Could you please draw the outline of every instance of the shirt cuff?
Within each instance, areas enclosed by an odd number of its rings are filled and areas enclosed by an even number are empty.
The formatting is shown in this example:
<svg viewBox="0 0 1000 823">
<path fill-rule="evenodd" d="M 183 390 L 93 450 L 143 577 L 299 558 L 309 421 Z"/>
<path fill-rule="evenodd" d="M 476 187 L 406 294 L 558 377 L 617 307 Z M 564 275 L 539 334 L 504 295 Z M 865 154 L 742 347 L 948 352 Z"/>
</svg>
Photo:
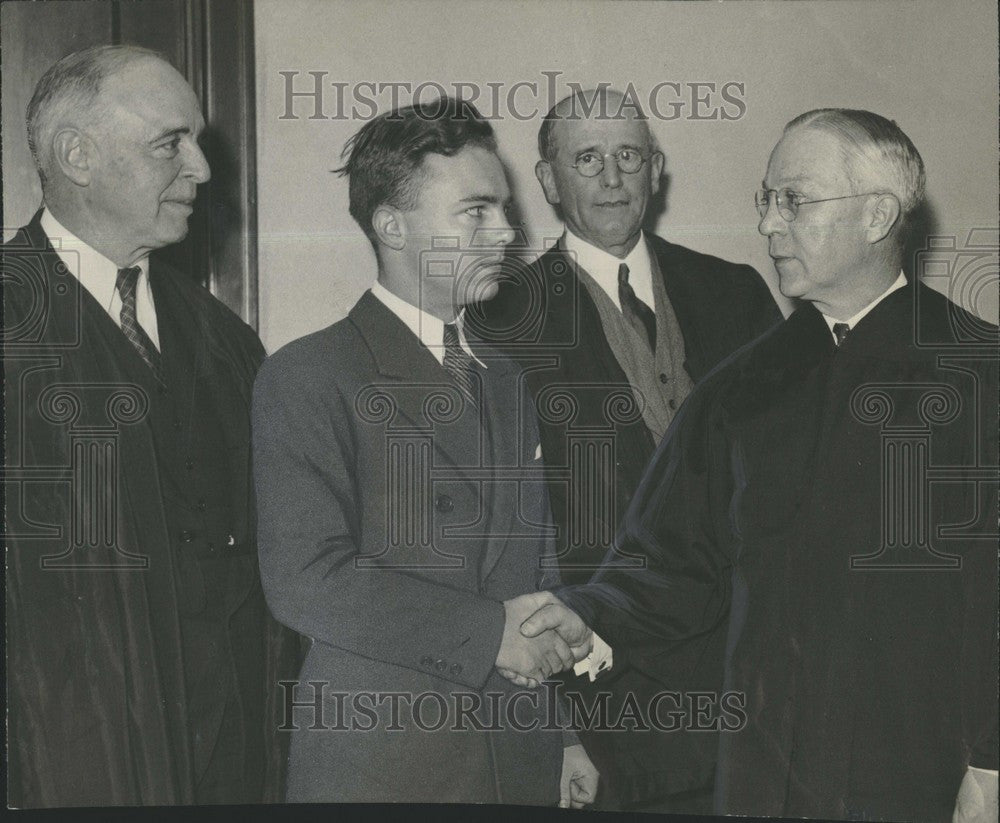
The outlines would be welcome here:
<svg viewBox="0 0 1000 823">
<path fill-rule="evenodd" d="M 574 673 L 579 676 L 586 672 L 590 681 L 594 682 L 599 673 L 612 669 L 613 663 L 613 649 L 595 632 L 593 636 L 592 651 L 583 659 L 576 663 L 574 667 Z"/>
</svg>

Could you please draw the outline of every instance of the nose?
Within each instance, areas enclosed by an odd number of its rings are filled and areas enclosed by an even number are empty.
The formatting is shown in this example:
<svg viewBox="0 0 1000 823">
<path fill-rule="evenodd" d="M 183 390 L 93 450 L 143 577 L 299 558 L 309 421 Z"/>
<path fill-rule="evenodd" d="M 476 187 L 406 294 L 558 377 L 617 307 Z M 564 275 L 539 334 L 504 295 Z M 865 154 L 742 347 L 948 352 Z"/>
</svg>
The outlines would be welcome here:
<svg viewBox="0 0 1000 823">
<path fill-rule="evenodd" d="M 600 175 L 602 185 L 607 188 L 616 188 L 622 185 L 622 179 L 620 170 L 618 166 L 617 159 L 613 156 L 609 155 L 604 158 L 604 165 Z"/>
<path fill-rule="evenodd" d="M 184 174 L 198 184 L 206 183 L 211 177 L 211 173 L 209 165 L 205 156 L 197 142 L 191 139 L 185 157 Z"/>
<path fill-rule="evenodd" d="M 482 230 L 483 234 L 484 245 L 493 245 L 505 247 L 515 240 L 516 233 L 514 229 L 511 225 L 507 214 L 502 211 L 498 211 L 498 215 L 494 225 Z"/>
<path fill-rule="evenodd" d="M 772 194 L 769 195 L 767 208 L 764 214 L 760 219 L 758 225 L 758 230 L 761 235 L 768 237 L 784 230 L 787 225 L 786 221 L 781 216 L 778 211 L 776 199 L 776 195 Z"/>
</svg>

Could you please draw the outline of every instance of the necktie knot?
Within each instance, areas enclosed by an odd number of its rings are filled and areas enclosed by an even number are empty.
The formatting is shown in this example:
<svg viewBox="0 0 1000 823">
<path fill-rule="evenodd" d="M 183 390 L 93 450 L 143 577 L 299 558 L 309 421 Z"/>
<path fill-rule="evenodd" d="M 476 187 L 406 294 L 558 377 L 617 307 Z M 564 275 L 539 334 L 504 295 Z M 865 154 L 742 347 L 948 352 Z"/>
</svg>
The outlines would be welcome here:
<svg viewBox="0 0 1000 823">
<path fill-rule="evenodd" d="M 656 324 L 655 315 L 652 309 L 636 296 L 635 292 L 628 280 L 630 272 L 627 264 L 621 263 L 618 269 L 618 290 L 620 307 L 625 318 L 632 327 L 648 345 L 651 352 L 655 352 L 656 346 Z"/>
<path fill-rule="evenodd" d="M 445 323 L 443 337 L 444 349 L 443 366 L 449 373 L 465 399 L 474 406 L 478 406 L 477 399 L 478 391 L 477 386 L 478 374 L 472 357 L 462 348 L 456 323 Z"/>
<path fill-rule="evenodd" d="M 136 289 L 137 283 L 141 270 L 139 266 L 133 266 L 118 270 L 116 281 L 116 288 L 120 294 L 123 301 L 129 296 L 134 294 Z"/>
<path fill-rule="evenodd" d="M 138 265 L 118 270 L 116 281 L 116 288 L 120 294 L 122 303 L 120 314 L 120 327 L 123 333 L 148 367 L 153 371 L 155 377 L 162 382 L 159 352 L 138 321 L 136 293 L 137 283 L 141 270 Z"/>
<path fill-rule="evenodd" d="M 446 351 L 451 350 L 456 350 L 461 351 L 460 339 L 458 333 L 457 327 L 455 323 L 446 323 L 444 326 L 444 333 L 443 340 Z"/>
<path fill-rule="evenodd" d="M 838 347 L 842 345 L 846 337 L 850 330 L 849 324 L 845 323 L 834 323 L 832 327 L 833 332 L 836 339 L 836 343 Z"/>
</svg>

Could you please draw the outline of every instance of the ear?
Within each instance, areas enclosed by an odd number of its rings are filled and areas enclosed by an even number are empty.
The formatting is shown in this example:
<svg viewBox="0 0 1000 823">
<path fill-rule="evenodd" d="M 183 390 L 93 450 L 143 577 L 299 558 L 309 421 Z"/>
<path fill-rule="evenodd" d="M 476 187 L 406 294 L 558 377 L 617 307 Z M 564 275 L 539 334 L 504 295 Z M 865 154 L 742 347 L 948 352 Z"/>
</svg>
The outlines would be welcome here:
<svg viewBox="0 0 1000 823">
<path fill-rule="evenodd" d="M 535 175 L 541 185 L 547 201 L 550 205 L 556 205 L 561 202 L 555 182 L 550 162 L 545 160 L 539 160 L 535 167 Z"/>
<path fill-rule="evenodd" d="M 382 205 L 377 207 L 372 217 L 372 227 L 381 243 L 395 250 L 399 251 L 405 246 L 406 240 L 405 224 L 399 211 L 390 205 Z"/>
<path fill-rule="evenodd" d="M 91 182 L 93 173 L 98 156 L 95 142 L 85 134 L 76 128 L 65 128 L 56 133 L 53 139 L 53 161 L 59 168 L 63 175 L 79 186 L 88 186 Z"/>
<path fill-rule="evenodd" d="M 871 205 L 866 215 L 867 219 L 866 236 L 867 241 L 872 244 L 878 243 L 888 235 L 898 221 L 901 213 L 901 207 L 898 199 L 895 195 L 886 193 L 878 196 L 877 200 Z"/>
<path fill-rule="evenodd" d="M 664 164 L 664 155 L 659 151 L 654 151 L 649 160 L 651 193 L 656 195 L 659 190 Z"/>
</svg>

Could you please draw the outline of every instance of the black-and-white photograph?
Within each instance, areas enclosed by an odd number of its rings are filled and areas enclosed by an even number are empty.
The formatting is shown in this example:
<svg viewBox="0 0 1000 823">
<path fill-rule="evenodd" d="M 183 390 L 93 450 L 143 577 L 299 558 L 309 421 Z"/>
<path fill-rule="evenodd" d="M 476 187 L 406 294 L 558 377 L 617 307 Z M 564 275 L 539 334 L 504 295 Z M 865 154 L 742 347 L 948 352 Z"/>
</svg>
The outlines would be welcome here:
<svg viewBox="0 0 1000 823">
<path fill-rule="evenodd" d="M 6 753 L 7 808 L 119 819 L 237 813 L 251 819 L 560 819 L 588 811 L 608 820 L 757 818 L 997 823 L 1000 290 L 998 8 L 987 0 L 677 1 L 605 0 L 2 0 L 3 353 Z"/>
</svg>

